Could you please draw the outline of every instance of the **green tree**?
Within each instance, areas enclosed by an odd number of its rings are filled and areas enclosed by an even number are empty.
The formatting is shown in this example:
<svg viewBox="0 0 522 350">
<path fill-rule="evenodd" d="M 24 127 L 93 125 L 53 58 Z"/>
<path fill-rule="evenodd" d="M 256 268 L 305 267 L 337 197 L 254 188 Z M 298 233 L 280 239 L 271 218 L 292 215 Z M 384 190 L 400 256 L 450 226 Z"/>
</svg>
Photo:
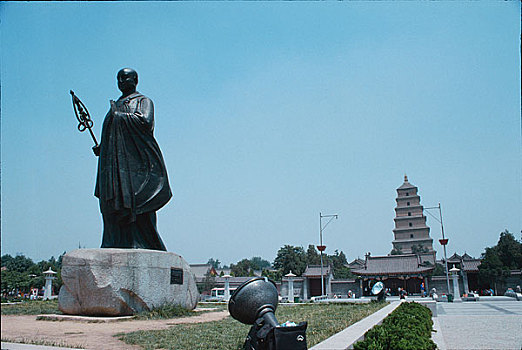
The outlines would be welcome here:
<svg viewBox="0 0 522 350">
<path fill-rule="evenodd" d="M 1 273 L 1 288 L 3 292 L 6 292 L 14 290 L 19 290 L 27 293 L 33 282 L 33 275 L 39 277 L 41 276 L 41 272 L 31 259 L 19 254 L 14 257 L 8 254 L 1 256 L 1 266 L 5 268 Z"/>
<path fill-rule="evenodd" d="M 392 248 L 391 255 L 401 255 L 403 254 L 402 250 L 395 248 L 393 250 Z"/>
<path fill-rule="evenodd" d="M 329 257 L 329 261 L 335 266 L 333 267 L 338 266 L 338 267 L 343 266 L 347 264 L 347 260 L 345 255 L 343 251 L 334 250 L 334 255 L 330 255 Z"/>
<path fill-rule="evenodd" d="M 271 267 L 271 263 L 268 261 L 258 256 L 257 256 L 250 258 L 250 267 L 255 270 L 260 270 L 267 269 Z"/>
<path fill-rule="evenodd" d="M 58 291 L 62 284 L 61 275 L 61 264 L 64 253 L 56 260 L 53 256 L 48 260 L 43 260 L 35 264 L 31 259 L 20 254 L 14 257 L 13 257 L 8 254 L 1 256 L 1 265 L 6 268 L 1 274 L 1 288 L 4 292 L 13 290 L 18 290 L 25 293 L 29 291 L 31 287 L 42 288 L 46 282 L 42 273 L 50 268 L 57 273 L 56 278 L 53 282 L 53 290 Z"/>
<path fill-rule="evenodd" d="M 334 278 L 341 279 L 353 278 L 356 277 L 352 274 L 350 269 L 346 266 L 348 263 L 345 255 L 343 251 L 334 250 L 334 255 L 328 256 L 328 260 L 333 267 Z"/>
<path fill-rule="evenodd" d="M 484 287 L 489 287 L 496 286 L 497 282 L 502 282 L 509 274 L 509 269 L 504 267 L 499 257 L 498 251 L 496 246 L 494 247 L 486 248 L 480 265 L 479 266 L 479 280 L 480 284 Z"/>
<path fill-rule="evenodd" d="M 262 275 L 263 277 L 267 277 L 272 280 L 275 281 L 281 281 L 282 277 L 282 274 L 280 270 L 271 270 L 266 269 L 262 270 Z"/>
<path fill-rule="evenodd" d="M 446 276 L 445 269 L 444 265 L 440 264 L 441 263 L 436 263 L 435 266 L 434 270 L 431 273 L 431 275 L 436 276 Z"/>
<path fill-rule="evenodd" d="M 24 256 L 20 254 L 13 257 L 8 254 L 1 256 L 2 263 L 1 261 L 1 266 L 5 268 L 10 271 L 16 271 L 22 273 L 28 270 L 34 263 L 31 259 Z"/>
<path fill-rule="evenodd" d="M 482 255 L 482 260 L 479 266 L 479 282 L 482 287 L 496 287 L 497 283 L 503 282 L 510 274 L 510 270 L 522 268 L 522 243 L 518 242 L 513 235 L 513 234 L 506 230 L 500 233 L 500 237 L 496 246 L 485 248 L 485 251 Z"/>
<path fill-rule="evenodd" d="M 249 259 L 243 259 L 236 264 L 231 264 L 230 267 L 231 271 L 231 275 L 238 277 L 241 276 L 254 276 L 254 273 Z"/>
<path fill-rule="evenodd" d="M 291 271 L 298 276 L 302 274 L 306 268 L 306 254 L 303 247 L 299 247 L 288 245 L 286 245 L 278 250 L 277 255 L 275 259 L 273 264 L 274 268 L 280 270 L 281 274 L 284 275 L 288 274 Z"/>
<path fill-rule="evenodd" d="M 421 244 L 417 245 L 412 245 L 411 249 L 413 254 L 417 254 L 428 253 L 429 251 L 429 249 Z"/>
<path fill-rule="evenodd" d="M 307 265 L 319 265 L 320 263 L 320 255 L 317 251 L 314 245 L 310 244 L 309 243 L 306 253 L 306 259 Z"/>
<path fill-rule="evenodd" d="M 499 258 L 504 266 L 510 269 L 522 269 L 522 244 L 515 239 L 514 235 L 507 230 L 503 231 L 501 234 L 497 245 L 498 254 Z"/>
<path fill-rule="evenodd" d="M 201 293 L 207 291 L 211 291 L 215 286 L 216 285 L 215 280 L 215 276 L 214 276 L 209 272 L 211 271 L 207 271 L 204 277 L 203 282 L 198 284 L 198 291 Z"/>
<path fill-rule="evenodd" d="M 210 258 L 207 262 L 207 264 L 209 264 L 215 268 L 213 269 L 218 269 L 220 267 L 221 263 L 219 260 L 219 259 Z"/>
</svg>

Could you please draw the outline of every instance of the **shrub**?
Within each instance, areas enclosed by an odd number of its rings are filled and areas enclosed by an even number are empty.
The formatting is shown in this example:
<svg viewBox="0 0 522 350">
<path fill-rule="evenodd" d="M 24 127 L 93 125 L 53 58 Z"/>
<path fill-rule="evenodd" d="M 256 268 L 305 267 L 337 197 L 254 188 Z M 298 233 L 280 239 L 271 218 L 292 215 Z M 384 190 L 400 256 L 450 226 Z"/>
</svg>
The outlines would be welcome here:
<svg viewBox="0 0 522 350">
<path fill-rule="evenodd" d="M 384 319 L 381 325 L 376 325 L 365 334 L 365 339 L 353 345 L 355 350 L 432 350 L 436 349 L 436 345 L 431 339 L 432 328 L 433 324 L 431 311 L 426 307 L 414 302 L 404 302 L 395 310 L 390 315 Z"/>
</svg>

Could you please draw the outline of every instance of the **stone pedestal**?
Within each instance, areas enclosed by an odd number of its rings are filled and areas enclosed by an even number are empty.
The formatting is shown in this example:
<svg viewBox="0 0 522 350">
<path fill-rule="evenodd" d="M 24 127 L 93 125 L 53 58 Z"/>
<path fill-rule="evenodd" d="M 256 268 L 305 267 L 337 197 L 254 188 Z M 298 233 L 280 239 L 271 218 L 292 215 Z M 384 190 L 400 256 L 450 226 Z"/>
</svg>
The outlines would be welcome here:
<svg viewBox="0 0 522 350">
<path fill-rule="evenodd" d="M 108 316 L 125 316 L 152 309 L 167 304 L 176 304 L 188 309 L 195 309 L 199 296 L 194 277 L 187 262 L 180 256 L 174 253 L 153 250 L 139 249 L 101 249 L 81 249 L 70 252 L 63 257 L 61 275 L 63 282 L 58 298 L 60 310 L 66 314 L 77 315 Z"/>
</svg>

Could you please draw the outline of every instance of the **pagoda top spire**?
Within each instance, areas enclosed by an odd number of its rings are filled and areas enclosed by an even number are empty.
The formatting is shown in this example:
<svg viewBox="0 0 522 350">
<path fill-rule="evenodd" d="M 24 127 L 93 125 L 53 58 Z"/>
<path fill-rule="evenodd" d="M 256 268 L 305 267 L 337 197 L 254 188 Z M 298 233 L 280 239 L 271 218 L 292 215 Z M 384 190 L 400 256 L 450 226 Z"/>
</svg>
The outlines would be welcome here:
<svg viewBox="0 0 522 350">
<path fill-rule="evenodd" d="M 404 178 L 404 183 L 397 189 L 401 189 L 399 190 L 405 189 L 416 188 L 415 186 L 410 183 L 409 183 L 407 175 L 405 173 Z"/>
</svg>

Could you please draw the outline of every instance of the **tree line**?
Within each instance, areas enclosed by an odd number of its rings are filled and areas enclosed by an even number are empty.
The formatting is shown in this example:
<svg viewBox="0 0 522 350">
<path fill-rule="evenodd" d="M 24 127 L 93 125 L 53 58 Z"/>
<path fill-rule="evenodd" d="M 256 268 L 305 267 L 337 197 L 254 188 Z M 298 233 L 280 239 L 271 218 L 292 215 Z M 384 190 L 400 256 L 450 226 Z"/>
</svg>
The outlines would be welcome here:
<svg viewBox="0 0 522 350">
<path fill-rule="evenodd" d="M 522 270 L 522 238 L 519 242 L 512 233 L 506 230 L 502 232 L 501 231 L 498 243 L 492 247 L 486 247 L 484 252 L 481 256 L 481 263 L 478 268 L 479 270 L 479 284 L 483 287 L 495 287 L 499 283 L 504 283 L 507 277 L 511 276 L 511 270 Z"/>
<path fill-rule="evenodd" d="M 53 282 L 53 289 L 58 290 L 62 284 L 61 275 L 61 271 L 62 259 L 65 254 L 65 252 L 57 258 L 52 257 L 48 260 L 43 260 L 37 263 L 33 262 L 33 260 L 21 254 L 14 256 L 7 254 L 1 256 L 1 286 L 2 296 L 7 296 L 8 294 L 29 293 L 31 288 L 36 288 L 41 289 L 45 284 L 43 273 L 50 268 L 57 273 L 56 278 Z"/>
<path fill-rule="evenodd" d="M 255 271 L 262 270 L 262 275 L 280 281 L 282 277 L 291 272 L 300 277 L 308 265 L 320 265 L 320 255 L 314 245 L 308 245 L 307 251 L 301 246 L 285 245 L 278 250 L 277 255 L 272 264 L 266 260 L 259 257 L 248 259 L 243 259 L 236 264 L 230 264 L 231 276 L 253 276 Z M 506 230 L 501 232 L 498 243 L 492 247 L 486 247 L 481 256 L 481 263 L 479 267 L 479 284 L 484 287 L 491 287 L 498 283 L 503 283 L 510 275 L 512 270 L 522 270 L 522 239 L 518 241 L 510 231 Z M 347 259 L 343 251 L 336 250 L 331 255 L 323 254 L 323 266 L 332 265 L 334 276 L 338 279 L 355 277 L 347 266 Z M 436 263 L 432 275 L 446 275 L 443 265 Z M 426 251 L 425 247 L 420 245 L 414 247 L 414 253 L 422 253 Z M 208 261 L 216 268 L 220 267 L 219 260 L 212 258 Z M 400 254 L 400 252 L 392 252 L 391 255 Z"/>
<path fill-rule="evenodd" d="M 307 266 L 320 264 L 320 255 L 315 246 L 310 244 L 306 250 L 301 246 L 284 245 L 278 250 L 277 255 L 272 263 L 258 256 L 247 259 L 243 259 L 229 266 L 222 266 L 230 269 L 233 276 L 253 276 L 255 271 L 262 271 L 262 275 L 280 281 L 282 277 L 291 271 L 299 277 L 303 274 Z M 31 287 L 36 288 L 42 288 L 45 284 L 43 272 L 50 268 L 57 273 L 57 277 L 52 286 L 58 291 L 62 283 L 61 278 L 61 266 L 64 253 L 57 258 L 52 257 L 48 260 L 43 260 L 37 263 L 22 254 L 14 256 L 7 254 L 1 256 L 1 287 L 2 295 L 15 291 L 24 293 L 28 293 Z M 486 287 L 492 287 L 498 283 L 503 283 L 510 274 L 510 270 L 522 270 L 522 242 L 516 239 L 510 231 L 506 230 L 501 232 L 497 245 L 490 247 L 486 247 L 481 256 L 481 263 L 479 267 L 479 285 Z M 343 251 L 336 250 L 331 255 L 323 254 L 323 266 L 332 265 L 334 276 L 339 279 L 355 277 L 347 266 L 347 258 Z M 221 268 L 221 263 L 218 259 L 210 258 L 207 262 L 217 269 Z M 443 274 L 443 266 L 436 266 L 440 271 L 434 271 L 434 275 Z"/>
<path fill-rule="evenodd" d="M 254 276 L 256 271 L 261 271 L 261 275 L 269 277 L 277 281 L 281 280 L 283 276 L 291 272 L 300 277 L 304 272 L 307 266 L 314 265 L 320 265 L 321 261 L 320 253 L 316 250 L 315 246 L 310 244 L 306 251 L 300 246 L 285 245 L 278 250 L 277 255 L 273 263 L 259 257 L 253 257 L 249 259 L 242 259 L 235 264 L 231 264 L 230 267 L 224 265 L 223 269 L 230 268 L 231 276 Z M 323 254 L 323 266 L 332 265 L 336 278 L 349 278 L 354 277 L 347 265 L 347 261 L 346 256 L 343 251 L 335 250 L 333 255 Z M 221 267 L 219 259 L 210 258 L 207 263 L 211 265 L 217 270 Z"/>
</svg>

